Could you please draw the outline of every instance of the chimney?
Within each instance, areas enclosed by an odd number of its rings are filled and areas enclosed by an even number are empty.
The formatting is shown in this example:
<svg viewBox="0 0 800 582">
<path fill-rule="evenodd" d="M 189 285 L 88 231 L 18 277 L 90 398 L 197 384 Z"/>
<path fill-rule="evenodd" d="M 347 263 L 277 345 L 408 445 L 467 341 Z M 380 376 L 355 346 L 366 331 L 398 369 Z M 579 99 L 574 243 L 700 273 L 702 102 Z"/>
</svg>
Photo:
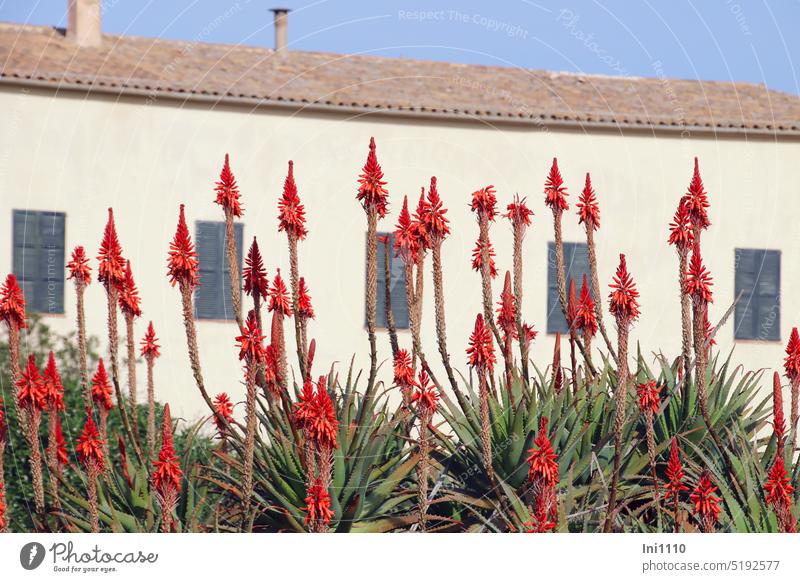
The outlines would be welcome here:
<svg viewBox="0 0 800 582">
<path fill-rule="evenodd" d="M 291 9 L 285 8 L 273 8 L 272 11 L 274 15 L 275 43 L 275 51 L 280 54 L 287 52 L 288 38 L 288 14 Z"/>
<path fill-rule="evenodd" d="M 101 25 L 101 0 L 68 0 L 68 23 L 66 37 L 76 45 L 80 47 L 96 47 L 100 46 L 102 40 Z"/>
</svg>

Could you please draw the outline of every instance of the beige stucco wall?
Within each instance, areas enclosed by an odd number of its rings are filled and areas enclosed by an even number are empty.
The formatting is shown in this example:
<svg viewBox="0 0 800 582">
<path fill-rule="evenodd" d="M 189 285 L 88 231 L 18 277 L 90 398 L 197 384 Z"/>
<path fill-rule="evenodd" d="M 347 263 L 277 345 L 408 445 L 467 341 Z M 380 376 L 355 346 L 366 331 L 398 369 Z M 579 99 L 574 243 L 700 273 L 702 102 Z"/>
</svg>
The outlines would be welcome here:
<svg viewBox="0 0 800 582">
<path fill-rule="evenodd" d="M 276 230 L 276 207 L 289 158 L 294 160 L 299 191 L 307 210 L 309 235 L 300 247 L 300 267 L 310 286 L 317 315 L 309 334 L 318 340 L 316 369 L 319 373 L 335 362 L 343 369 L 355 352 L 357 366 L 368 366 L 368 345 L 363 323 L 365 217 L 355 198 L 356 178 L 365 159 L 369 137 L 374 134 L 391 195 L 391 213 L 380 228 L 392 231 L 404 193 L 414 198 L 435 173 L 454 231 L 443 247 L 449 347 L 456 366 L 466 372 L 464 348 L 480 302 L 479 277 L 469 267 L 477 226 L 467 207 L 472 190 L 493 183 L 504 208 L 515 192 L 527 196 L 536 216 L 525 242 L 525 318 L 545 330 L 547 241 L 552 240 L 552 217 L 543 204 L 542 187 L 552 157 L 557 155 L 570 193 L 571 209 L 565 217 L 565 241 L 583 241 L 573 208 L 586 171 L 591 171 L 601 205 L 602 226 L 598 236 L 601 285 L 606 289 L 621 251 L 626 253 L 641 294 L 642 316 L 631 335 L 647 353 L 658 350 L 675 357 L 680 343 L 676 257 L 666 242 L 668 222 L 689 181 L 693 156 L 698 154 L 711 203 L 712 226 L 704 239 L 705 257 L 715 279 L 714 322 L 733 300 L 734 247 L 757 247 L 783 250 L 781 342 L 739 342 L 733 358 L 750 368 L 781 366 L 782 347 L 792 326 L 800 322 L 800 231 L 797 227 L 800 142 L 704 137 L 687 139 L 664 134 L 571 131 L 420 120 L 292 114 L 287 112 L 177 104 L 159 100 L 96 98 L 3 87 L 0 98 L 0 274 L 11 271 L 11 209 L 24 208 L 66 211 L 68 250 L 81 243 L 96 256 L 108 205 L 115 208 L 119 236 L 142 293 L 144 316 L 136 325 L 137 343 L 152 318 L 164 347 L 156 371 L 157 397 L 172 404 L 177 415 L 193 418 L 205 411 L 188 369 L 178 292 L 167 283 L 165 259 L 181 202 L 188 204 L 187 220 L 221 220 L 212 189 L 226 151 L 243 192 L 245 241 L 257 234 L 271 277 L 278 266 L 289 272 L 285 240 Z M 242 398 L 241 373 L 234 346 L 235 324 L 200 321 L 198 329 L 206 383 L 212 393 L 227 390 L 236 399 Z M 86 291 L 89 333 L 103 337 L 105 312 L 103 289 L 95 283 Z M 509 223 L 500 219 L 491 230 L 500 270 L 511 268 Z M 428 271 L 423 343 L 436 362 L 431 283 Z M 74 325 L 74 291 L 67 286 L 65 315 L 47 321 L 64 332 Z M 531 355 L 543 368 L 551 360 L 552 338 L 541 332 Z M 732 322 L 718 336 L 721 350 L 734 348 Z M 388 340 L 380 335 L 381 360 L 388 357 Z M 391 366 L 384 365 L 380 377 L 389 382 Z M 408 333 L 401 333 L 401 343 L 409 345 Z"/>
</svg>

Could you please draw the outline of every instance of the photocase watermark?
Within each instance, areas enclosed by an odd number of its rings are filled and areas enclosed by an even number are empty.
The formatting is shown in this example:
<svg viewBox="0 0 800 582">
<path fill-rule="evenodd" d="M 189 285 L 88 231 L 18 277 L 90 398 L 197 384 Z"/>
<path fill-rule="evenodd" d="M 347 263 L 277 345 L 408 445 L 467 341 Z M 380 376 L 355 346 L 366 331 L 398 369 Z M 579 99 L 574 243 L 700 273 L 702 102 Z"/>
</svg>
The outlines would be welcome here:
<svg viewBox="0 0 800 582">
<path fill-rule="evenodd" d="M 26 570 L 34 570 L 40 566 L 44 559 L 46 554 L 44 546 L 37 542 L 29 542 L 22 547 L 20 551 L 20 565 Z"/>
<path fill-rule="evenodd" d="M 118 571 L 118 565 L 142 565 L 155 564 L 159 558 L 159 554 L 140 550 L 122 551 L 106 551 L 96 544 L 87 550 L 76 550 L 74 543 L 70 541 L 65 543 L 56 541 L 47 551 L 42 544 L 37 542 L 29 542 L 20 549 L 20 565 L 26 570 L 33 570 L 41 566 L 48 556 L 54 572 L 65 573 L 110 573 Z"/>
<path fill-rule="evenodd" d="M 478 26 L 494 33 L 501 33 L 511 38 L 528 39 L 529 31 L 519 25 L 478 13 L 467 13 L 452 9 L 450 10 L 398 10 L 397 16 L 400 21 L 427 22 L 454 22 Z"/>
<path fill-rule="evenodd" d="M 468 90 L 498 97 L 505 102 L 514 113 L 523 117 L 537 125 L 540 130 L 545 132 L 549 129 L 539 114 L 541 112 L 536 108 L 506 89 L 499 89 L 496 85 L 479 81 L 470 77 L 455 76 L 450 78 L 450 82 L 454 85 Z"/>
<path fill-rule="evenodd" d="M 687 127 L 685 109 L 680 103 L 672 82 L 665 74 L 661 60 L 657 60 L 652 63 L 652 67 L 660 83 L 668 102 L 672 105 L 672 110 L 673 118 L 681 128 L 681 138 L 691 137 L 691 133 Z"/>
<path fill-rule="evenodd" d="M 602 62 L 617 74 L 628 76 L 629 74 L 626 68 L 622 65 L 622 61 L 611 54 L 595 40 L 595 34 L 592 32 L 587 32 L 578 27 L 581 16 L 566 8 L 562 8 L 558 13 L 556 18 L 556 22 L 561 24 L 576 40 L 580 42 Z"/>
<path fill-rule="evenodd" d="M 732 14 L 741 32 L 745 36 L 752 36 L 752 33 L 749 28 L 748 22 L 741 5 L 733 0 L 726 0 L 726 4 L 729 8 L 730 13 Z"/>
</svg>

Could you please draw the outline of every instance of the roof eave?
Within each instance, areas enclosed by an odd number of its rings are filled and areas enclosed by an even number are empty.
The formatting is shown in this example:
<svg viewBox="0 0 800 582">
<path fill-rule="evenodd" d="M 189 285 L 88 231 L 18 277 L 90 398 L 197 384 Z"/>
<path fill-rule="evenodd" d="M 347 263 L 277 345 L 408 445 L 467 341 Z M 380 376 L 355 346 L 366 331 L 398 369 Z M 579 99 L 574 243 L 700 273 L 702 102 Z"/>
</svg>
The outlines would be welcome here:
<svg viewBox="0 0 800 582">
<path fill-rule="evenodd" d="M 422 108 L 380 107 L 374 106 L 311 102 L 303 100 L 293 100 L 188 91 L 170 90 L 139 86 L 101 85 L 4 75 L 0 74 L 0 86 L 12 86 L 75 93 L 148 98 L 153 101 L 192 102 L 219 105 L 246 106 L 252 109 L 285 109 L 297 112 L 374 115 L 423 119 L 441 121 L 459 121 L 494 125 L 535 127 L 541 129 L 564 129 L 590 131 L 639 132 L 678 135 L 682 137 L 723 136 L 783 140 L 800 138 L 800 130 L 747 126 L 702 124 L 681 124 L 672 122 L 630 121 L 583 119 L 544 114 L 527 116 L 495 113 L 485 113 L 439 110 L 427 110 Z"/>
</svg>

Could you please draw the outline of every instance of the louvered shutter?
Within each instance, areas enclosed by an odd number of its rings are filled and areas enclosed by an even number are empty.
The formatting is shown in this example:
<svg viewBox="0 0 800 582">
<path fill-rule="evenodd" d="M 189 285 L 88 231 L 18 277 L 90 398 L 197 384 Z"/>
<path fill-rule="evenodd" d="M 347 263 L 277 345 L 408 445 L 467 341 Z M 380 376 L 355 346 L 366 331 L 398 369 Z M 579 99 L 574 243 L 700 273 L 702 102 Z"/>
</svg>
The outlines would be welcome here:
<svg viewBox="0 0 800 582">
<path fill-rule="evenodd" d="M 65 214 L 57 212 L 14 210 L 13 215 L 13 270 L 25 295 L 27 310 L 34 312 L 59 314 L 64 312 L 65 242 Z"/>
<path fill-rule="evenodd" d="M 200 283 L 195 292 L 195 314 L 198 319 L 210 319 L 227 320 L 234 319 L 230 283 L 230 277 L 227 259 L 225 237 L 225 223 L 217 221 L 196 221 L 196 243 L 198 255 Z M 238 270 L 241 278 L 242 261 L 243 227 L 242 223 L 235 223 L 234 228 L 234 233 L 237 249 Z"/>
<path fill-rule="evenodd" d="M 734 315 L 735 339 L 774 341 L 780 340 L 780 251 L 755 249 L 735 249 L 735 294 L 741 297 L 736 306 Z"/>
<path fill-rule="evenodd" d="M 389 236 L 389 260 L 391 305 L 396 329 L 407 329 L 409 325 L 408 308 L 407 310 L 405 271 L 403 261 L 394 256 L 394 233 L 378 233 L 378 236 Z M 376 326 L 380 328 L 387 328 L 385 281 L 386 256 L 383 243 L 379 242 L 377 246 L 377 304 Z M 365 326 L 366 324 L 366 294 L 365 296 Z M 370 243 L 367 239 L 366 252 Z"/>
<path fill-rule="evenodd" d="M 560 306 L 557 284 L 555 242 L 548 242 L 548 281 L 547 304 L 547 333 L 568 333 L 568 327 Z M 588 249 L 586 243 L 577 243 L 563 242 L 567 293 L 569 289 L 570 281 L 575 280 L 576 294 L 579 294 L 584 272 L 589 278 Z"/>
</svg>

